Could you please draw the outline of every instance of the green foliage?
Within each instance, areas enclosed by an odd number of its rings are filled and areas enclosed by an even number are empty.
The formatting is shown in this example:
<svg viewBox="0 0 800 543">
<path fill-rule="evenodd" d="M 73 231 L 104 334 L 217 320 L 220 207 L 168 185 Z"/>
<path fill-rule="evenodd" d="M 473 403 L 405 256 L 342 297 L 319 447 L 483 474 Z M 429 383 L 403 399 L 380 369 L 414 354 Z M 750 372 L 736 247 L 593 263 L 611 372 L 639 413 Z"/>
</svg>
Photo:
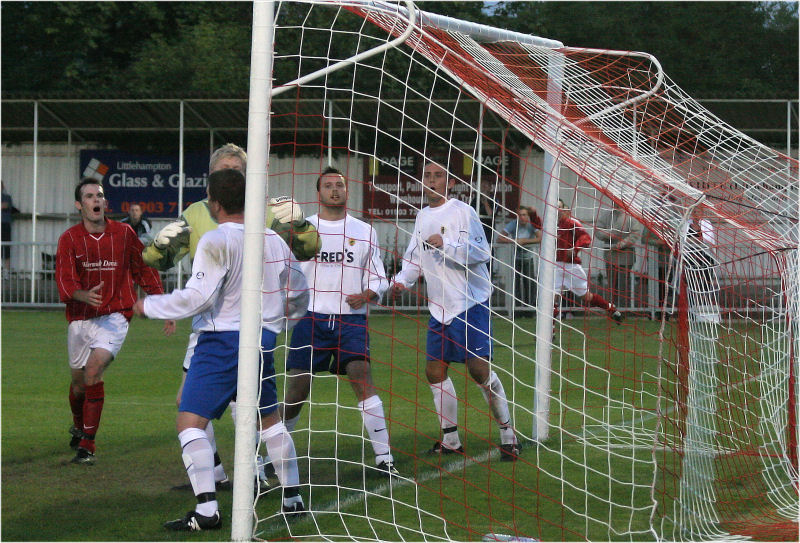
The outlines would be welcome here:
<svg viewBox="0 0 800 543">
<path fill-rule="evenodd" d="M 193 91 L 230 95 L 248 87 L 250 32 L 252 3 L 248 2 L 12 2 L 3 6 L 2 31 L 2 77 L 4 90 L 40 94 L 83 94 L 101 96 L 131 93 L 138 95 L 162 95 L 178 91 L 183 94 Z"/>
<path fill-rule="evenodd" d="M 143 44 L 129 68 L 130 76 L 125 85 L 134 93 L 137 89 L 153 89 L 161 93 L 174 94 L 210 93 L 231 96 L 247 95 L 249 85 L 250 41 L 249 29 L 233 23 L 214 23 L 206 21 L 180 29 L 178 36 L 156 36 Z"/>
<path fill-rule="evenodd" d="M 9 2 L 3 5 L 2 32 L 2 84 L 4 92 L 104 96 L 124 93 L 136 96 L 210 95 L 230 97 L 247 95 L 252 6 L 251 2 Z M 797 98 L 798 3 L 794 2 L 514 2 L 457 2 L 418 2 L 419 8 L 471 21 L 557 39 L 570 46 L 644 51 L 656 55 L 672 79 L 695 97 L 736 96 Z M 283 82 L 293 66 L 276 65 L 276 80 Z M 324 45 L 325 36 L 303 37 Z"/>
<path fill-rule="evenodd" d="M 797 98 L 798 3 L 794 2 L 503 2 L 498 8 L 491 24 L 559 40 L 567 46 L 649 52 L 658 58 L 667 74 L 691 95 L 697 98 L 730 96 Z"/>
</svg>

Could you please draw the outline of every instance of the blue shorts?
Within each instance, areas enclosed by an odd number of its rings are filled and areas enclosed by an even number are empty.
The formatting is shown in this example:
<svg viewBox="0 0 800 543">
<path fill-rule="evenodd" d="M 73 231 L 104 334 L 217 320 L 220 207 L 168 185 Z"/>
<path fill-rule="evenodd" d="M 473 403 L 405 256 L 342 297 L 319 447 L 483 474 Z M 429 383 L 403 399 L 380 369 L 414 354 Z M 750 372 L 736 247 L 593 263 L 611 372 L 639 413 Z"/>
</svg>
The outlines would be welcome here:
<svg viewBox="0 0 800 543">
<path fill-rule="evenodd" d="M 201 332 L 198 337 L 191 364 L 187 372 L 180 403 L 179 411 L 192 413 L 210 420 L 221 416 L 236 393 L 238 371 L 239 331 L 225 331 L 223 332 Z M 276 386 L 273 353 L 276 343 L 276 334 L 262 328 L 261 342 L 262 354 L 262 365 L 260 407 L 260 415 L 269 414 L 277 409 L 277 390 Z"/>
<path fill-rule="evenodd" d="M 471 358 L 483 358 L 490 360 L 492 356 L 492 339 L 490 309 L 487 300 L 471 307 L 458 315 L 446 326 L 432 317 L 429 321 L 427 335 L 427 360 L 441 360 L 447 362 L 463 362 Z"/>
<path fill-rule="evenodd" d="M 290 344 L 291 348 L 287 360 L 287 369 L 310 370 L 314 373 L 325 371 L 335 374 L 346 375 L 346 364 L 353 360 L 369 360 L 369 340 L 366 314 L 328 315 L 309 311 L 294 327 Z"/>
</svg>

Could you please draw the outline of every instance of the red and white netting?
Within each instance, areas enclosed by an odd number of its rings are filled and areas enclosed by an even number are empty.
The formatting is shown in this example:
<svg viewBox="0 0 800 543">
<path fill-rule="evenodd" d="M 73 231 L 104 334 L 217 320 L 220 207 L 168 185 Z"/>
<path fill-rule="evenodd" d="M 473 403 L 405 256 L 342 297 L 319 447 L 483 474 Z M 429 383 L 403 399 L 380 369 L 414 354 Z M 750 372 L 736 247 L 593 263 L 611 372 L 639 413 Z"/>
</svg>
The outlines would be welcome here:
<svg viewBox="0 0 800 543">
<path fill-rule="evenodd" d="M 490 533 L 542 540 L 700 540 L 750 536 L 784 541 L 797 537 L 798 478 L 796 446 L 798 318 L 798 162 L 747 137 L 698 104 L 665 75 L 656 59 L 644 53 L 576 49 L 546 40 L 419 12 L 412 35 L 401 45 L 298 86 L 291 85 L 272 100 L 269 194 L 291 194 L 310 216 L 317 211 L 315 180 L 328 163 L 343 171 L 349 182 L 349 212 L 375 227 L 389 278 L 400 266 L 422 200 L 421 170 L 427 160 L 443 161 L 457 182 L 453 194 L 475 206 L 493 240 L 491 304 L 496 348 L 492 368 L 504 383 L 517 433 L 526 445 L 517 463 L 499 463 L 497 431 L 486 403 L 459 363 L 449 369 L 459 397 L 460 429 L 466 454 L 437 458 L 425 454 L 440 433 L 425 373 L 426 282 L 396 303 L 384 298 L 370 312 L 372 372 L 385 409 L 395 460 L 402 477 L 393 484 L 372 477 L 373 456 L 348 382 L 326 374 L 314 375 L 311 395 L 295 432 L 304 496 L 312 516 L 289 526 L 273 515 L 277 487 L 256 499 L 257 537 L 338 540 L 473 540 Z M 275 87 L 389 41 L 406 30 L 407 12 L 384 2 L 281 2 L 276 5 Z M 543 279 L 554 268 L 555 198 L 561 197 L 594 240 L 581 256 L 591 290 L 616 305 L 625 318 L 619 327 L 605 312 L 565 294 L 552 327 L 553 284 Z M 506 225 L 516 219 L 521 206 L 532 208 L 542 219 L 542 244 L 499 243 Z M 289 340 L 275 351 L 279 374 Z M 547 433 L 541 434 L 543 404 Z"/>
</svg>

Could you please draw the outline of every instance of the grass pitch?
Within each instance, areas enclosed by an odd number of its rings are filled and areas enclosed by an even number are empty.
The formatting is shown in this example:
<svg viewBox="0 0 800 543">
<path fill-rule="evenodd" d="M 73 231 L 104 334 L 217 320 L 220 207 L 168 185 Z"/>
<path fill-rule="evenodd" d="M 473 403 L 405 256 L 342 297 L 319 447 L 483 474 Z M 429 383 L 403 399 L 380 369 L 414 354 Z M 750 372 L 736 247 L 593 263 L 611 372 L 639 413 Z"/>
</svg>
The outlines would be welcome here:
<svg viewBox="0 0 800 543">
<path fill-rule="evenodd" d="M 649 452 L 624 446 L 610 458 L 609 447 L 586 448 L 587 441 L 609 440 L 608 427 L 631 433 L 622 402 L 617 413 L 605 398 L 610 395 L 637 401 L 635 380 L 647 375 L 656 364 L 654 357 L 656 324 L 641 322 L 635 345 L 632 332 L 601 319 L 580 320 L 581 333 L 563 328 L 558 336 L 564 350 L 554 349 L 554 374 L 550 421 L 561 426 L 544 445 L 526 447 L 518 463 L 499 462 L 498 434 L 481 394 L 456 364 L 450 372 L 460 398 L 459 419 L 466 457 L 451 455 L 440 459 L 424 454 L 438 437 L 438 427 L 424 370 L 424 336 L 427 314 L 371 317 L 373 373 L 384 404 L 401 481 L 391 486 L 375 472 L 371 448 L 362 436 L 361 421 L 349 383 L 324 374 L 314 380 L 311 399 L 294 434 L 300 463 L 302 492 L 315 516 L 288 526 L 275 513 L 281 505 L 278 488 L 258 497 L 259 537 L 270 540 L 296 538 L 411 540 L 436 539 L 474 540 L 489 532 L 514 533 L 544 540 L 610 539 L 605 522 L 620 523 L 647 538 L 648 498 L 652 472 Z M 156 541 L 185 540 L 188 535 L 164 531 L 163 522 L 180 516 L 195 506 L 191 493 L 170 490 L 187 481 L 174 428 L 175 400 L 190 323 L 182 321 L 175 336 L 165 339 L 159 322 L 134 319 L 122 351 L 105 375 L 106 400 L 97 442 L 97 465 L 89 467 L 72 465 L 68 431 L 71 421 L 67 397 L 69 374 L 66 358 L 66 322 L 61 311 L 2 311 L 2 539 L 7 540 L 137 540 Z M 533 319 L 495 320 L 496 366 L 512 404 L 514 422 L 523 438 L 530 436 L 533 423 Z M 231 474 L 233 454 L 233 425 L 227 413 L 215 425 L 220 453 Z M 224 522 L 223 531 L 190 534 L 190 540 L 229 540 L 231 492 L 218 492 Z M 613 506 L 617 501 L 643 508 L 637 511 Z M 585 354 L 590 364 L 580 363 L 574 354 Z M 286 351 L 279 346 L 276 359 L 281 360 Z M 596 339 L 587 344 L 584 333 Z"/>
</svg>

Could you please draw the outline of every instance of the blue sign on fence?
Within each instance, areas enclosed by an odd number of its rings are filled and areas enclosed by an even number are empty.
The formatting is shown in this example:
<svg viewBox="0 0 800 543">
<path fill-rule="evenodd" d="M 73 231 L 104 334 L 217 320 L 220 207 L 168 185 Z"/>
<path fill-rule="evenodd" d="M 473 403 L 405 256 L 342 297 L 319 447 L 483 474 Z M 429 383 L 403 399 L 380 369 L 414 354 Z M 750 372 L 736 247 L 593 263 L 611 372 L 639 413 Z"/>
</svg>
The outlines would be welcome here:
<svg viewBox="0 0 800 543">
<path fill-rule="evenodd" d="M 179 165 L 178 156 L 133 154 L 114 150 L 81 150 L 80 155 L 80 167 L 81 177 L 94 177 L 102 182 L 108 206 L 107 213 L 127 213 L 131 204 L 138 203 L 145 214 L 151 217 L 175 217 L 179 215 L 178 205 L 179 183 Z M 208 169 L 208 155 L 201 153 L 184 154 L 184 176 L 183 199 L 184 208 L 192 203 L 206 198 L 206 188 Z"/>
</svg>

